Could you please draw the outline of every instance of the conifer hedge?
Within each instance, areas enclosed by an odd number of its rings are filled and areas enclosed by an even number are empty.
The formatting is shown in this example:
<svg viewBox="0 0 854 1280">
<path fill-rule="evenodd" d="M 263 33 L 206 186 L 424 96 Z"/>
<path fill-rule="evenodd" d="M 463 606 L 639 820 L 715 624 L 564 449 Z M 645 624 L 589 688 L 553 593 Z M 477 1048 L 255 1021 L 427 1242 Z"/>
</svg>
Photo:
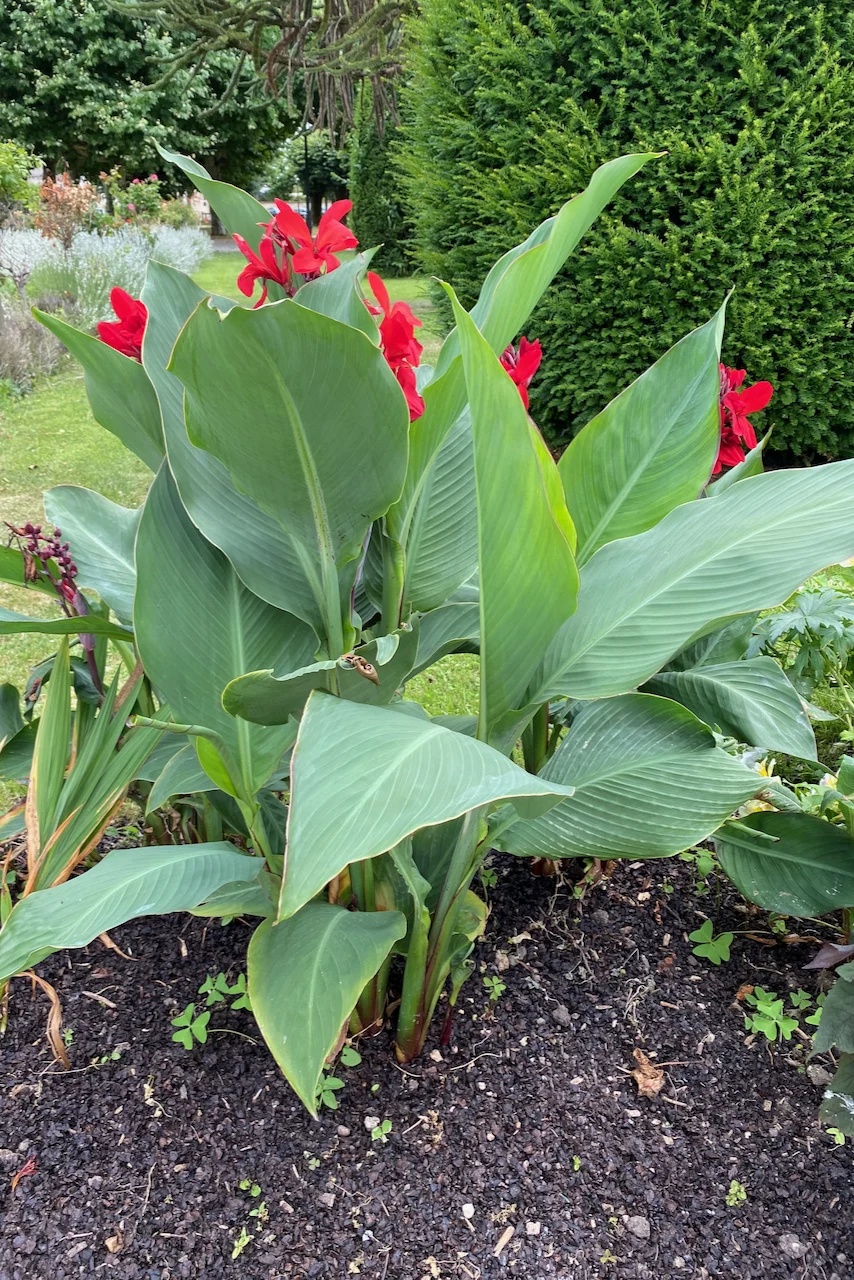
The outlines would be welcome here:
<svg viewBox="0 0 854 1280">
<path fill-rule="evenodd" d="M 489 264 L 584 185 L 598 163 L 628 151 L 656 149 L 668 154 L 639 173 L 598 222 L 529 323 L 528 334 L 541 340 L 545 355 L 531 395 L 531 412 L 553 442 L 564 442 L 681 335 L 708 318 L 733 288 L 723 359 L 775 384 L 775 397 L 760 426 L 772 425 L 776 462 L 851 456 L 854 452 L 854 13 L 850 0 L 788 0 L 533 0 L 425 0 L 409 31 L 413 77 L 406 92 L 405 184 L 422 266 L 452 283 L 470 305 Z"/>
<path fill-rule="evenodd" d="M 389 275 L 407 275 L 413 270 L 412 227 L 404 209 L 400 175 L 394 164 L 396 146 L 399 142 L 399 132 L 391 119 L 387 119 L 381 138 L 378 131 L 370 94 L 364 92 L 357 103 L 355 125 L 351 138 L 349 194 L 354 204 L 350 222 L 361 245 L 365 247 L 383 246 L 371 265 Z"/>
</svg>

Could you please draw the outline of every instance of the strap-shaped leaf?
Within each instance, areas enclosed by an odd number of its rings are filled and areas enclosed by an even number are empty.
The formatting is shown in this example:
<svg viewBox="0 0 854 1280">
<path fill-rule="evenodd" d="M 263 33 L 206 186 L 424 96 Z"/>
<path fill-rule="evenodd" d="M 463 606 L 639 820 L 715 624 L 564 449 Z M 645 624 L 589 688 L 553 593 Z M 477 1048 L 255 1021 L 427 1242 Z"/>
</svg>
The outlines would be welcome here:
<svg viewBox="0 0 854 1280">
<path fill-rule="evenodd" d="M 17 903 L 0 934 L 0 982 L 32 966 L 59 949 L 83 947 L 104 932 L 139 916 L 162 914 L 190 909 L 203 901 L 221 885 L 246 878 L 248 869 L 256 864 L 225 842 L 178 847 L 125 849 L 112 852 L 90 870 L 61 885 L 32 893 Z"/>
<path fill-rule="evenodd" d="M 376 251 L 371 249 L 342 262 L 338 268 L 304 284 L 295 294 L 295 301 L 311 310 L 347 324 L 364 332 L 376 346 L 379 342 L 379 329 L 376 321 L 368 310 L 360 287 L 360 283 Z"/>
<path fill-rule="evenodd" d="M 174 753 L 155 778 L 146 802 L 146 815 L 165 804 L 174 796 L 206 791 L 214 789 L 214 784 L 207 776 L 199 762 L 195 747 L 191 742 L 181 747 L 179 742 L 180 750 Z"/>
<path fill-rule="evenodd" d="M 466 603 L 448 603 L 423 615 L 420 621 L 420 631 L 416 662 L 413 674 L 417 674 L 447 654 L 461 651 L 468 652 L 477 651 L 480 632 L 480 613 L 479 602 Z"/>
<path fill-rule="evenodd" d="M 184 384 L 186 429 L 192 441 L 221 459 L 237 487 L 277 520 L 303 548 L 322 587 L 323 614 L 328 626 L 341 615 L 339 569 L 358 558 L 370 523 L 385 512 L 401 491 L 406 469 L 409 422 L 404 397 L 383 356 L 362 332 L 286 300 L 254 311 L 235 308 L 225 316 L 202 304 L 182 329 L 169 366 Z"/>
<path fill-rule="evenodd" d="M 152 260 L 148 266 L 142 297 L 149 314 L 143 346 L 143 362 L 158 396 L 169 462 L 181 499 L 190 516 L 205 537 L 227 555 L 241 579 L 258 597 L 307 621 L 318 630 L 321 626 L 321 614 L 317 601 L 320 587 L 309 582 L 294 543 L 277 522 L 246 495 L 238 492 L 225 466 L 214 455 L 190 443 L 185 429 L 182 383 L 166 369 L 176 340 L 184 324 L 207 295 L 186 275 Z M 228 300 L 213 298 L 219 310 L 232 308 Z M 264 556 L 256 553 L 259 546 L 266 548 Z"/>
<path fill-rule="evenodd" d="M 0 549 L 0 581 L 9 583 L 13 585 L 37 591 L 55 598 L 55 591 L 52 585 L 43 581 L 39 576 L 34 583 L 27 580 L 26 565 L 23 553 L 16 547 L 2 545 Z"/>
<path fill-rule="evenodd" d="M 415 509 L 406 544 L 406 574 L 404 598 L 416 610 L 431 610 L 443 604 L 458 586 L 472 576 L 477 567 L 477 511 L 473 445 L 470 413 L 466 407 L 446 436 L 429 471 Z"/>
<path fill-rule="evenodd" d="M 362 705 L 315 690 L 306 706 L 292 760 L 286 865 L 279 916 L 291 916 L 347 865 L 384 853 L 421 827 L 435 825 L 501 799 L 511 799 L 528 812 L 546 809 L 569 789 L 530 775 L 488 745 L 415 716 L 384 708 Z"/>
<path fill-rule="evenodd" d="M 703 721 L 723 734 L 753 746 L 779 751 L 801 758 L 816 759 L 815 737 L 801 698 L 776 661 L 769 657 L 758 657 L 749 660 L 697 667 L 690 670 L 661 672 L 644 686 L 645 691 L 671 698 L 687 707 Z"/>
<path fill-rule="evenodd" d="M 273 1056 L 298 1096 L 312 1115 L 317 1113 L 317 1088 L 323 1068 L 366 983 L 376 974 L 394 944 L 406 931 L 406 919 L 400 911 L 353 912 L 324 903 L 311 903 L 291 918 L 276 924 L 266 919 L 254 932 L 248 948 L 248 987 L 254 1016 Z"/>
<path fill-rule="evenodd" d="M 82 617 L 62 617 L 55 619 L 49 619 L 25 615 L 0 607 L 0 635 L 31 634 L 64 635 L 92 634 L 125 641 L 133 639 L 133 632 L 97 614 L 92 614 Z"/>
<path fill-rule="evenodd" d="M 523 327 L 533 309 L 581 239 L 621 186 L 654 156 L 650 153 L 620 157 L 597 168 L 587 188 L 534 230 L 526 240 L 503 256 L 490 270 L 471 316 L 495 354 L 499 355 Z M 410 460 L 403 494 L 388 515 L 389 536 L 402 545 L 406 545 L 409 528 L 428 473 L 448 432 L 465 408 L 466 393 L 459 353 L 459 334 L 454 330 L 444 342 L 433 381 L 424 391 L 425 412 L 412 426 Z"/>
<path fill-rule="evenodd" d="M 762 786 L 761 778 L 715 745 L 714 735 L 686 709 L 666 699 L 642 694 L 631 694 L 594 703 L 580 713 L 542 774 L 551 780 L 574 786 L 574 794 L 540 817 L 514 823 L 497 842 L 507 852 L 553 857 L 659 857 L 674 854 L 704 838 Z"/>
<path fill-rule="evenodd" d="M 517 390 L 471 319 L 452 295 L 471 410 L 477 496 L 481 659 L 479 737 L 503 748 L 512 743 L 519 725 L 515 710 L 523 705 L 526 688 L 549 643 L 575 608 L 578 579 L 573 553 L 574 532 L 554 462 L 526 413 Z"/>
<path fill-rule="evenodd" d="M 45 698 L 34 750 L 27 807 L 28 843 L 28 866 L 32 866 L 54 833 L 57 810 L 69 761 L 71 726 L 71 677 L 68 640 L 64 636 L 59 644 Z"/>
<path fill-rule="evenodd" d="M 698 498 L 709 477 L 718 449 L 720 434 L 720 386 L 719 361 L 725 306 L 710 321 L 686 336 L 608 405 L 574 437 L 558 464 L 567 502 L 578 533 L 578 561 L 582 566 L 602 544 L 646 531 L 678 504 Z"/>
<path fill-rule="evenodd" d="M 833 910 L 854 906 L 854 840 L 842 829 L 818 818 L 805 814 L 758 811 L 735 823 L 729 823 L 715 836 L 715 846 L 724 870 L 744 896 L 766 910 L 801 917 L 824 914 Z"/>
<path fill-rule="evenodd" d="M 813 572 L 854 555 L 854 460 L 799 471 L 774 472 L 741 481 L 716 500 L 701 500 L 678 507 L 648 532 L 602 546 L 583 568 L 578 609 L 557 634 L 531 684 L 530 700 L 540 702 L 553 697 L 597 698 L 628 691 L 651 677 L 681 647 L 717 619 L 780 605 Z"/>
<path fill-rule="evenodd" d="M 139 652 L 151 680 L 167 699 L 176 722 L 210 729 L 225 742 L 239 775 L 231 780 L 250 795 L 268 778 L 286 744 L 287 726 L 265 729 L 230 717 L 221 706 L 221 691 L 235 677 L 260 666 L 293 668 L 312 658 L 317 640 L 306 623 L 265 603 L 244 586 L 228 560 L 200 534 L 182 506 L 167 464 L 163 465 L 152 486 L 142 512 L 136 546 L 137 590 L 134 610 Z"/>
<path fill-rule="evenodd" d="M 74 561 L 78 568 L 77 582 L 81 587 L 94 589 L 121 620 L 129 621 L 132 616 L 135 575 L 133 549 L 140 511 L 128 509 L 107 499 L 98 493 L 78 486 L 62 485 L 48 490 L 44 496 L 45 513 L 51 522 L 62 529 L 63 538 L 69 542 Z"/>
<path fill-rule="evenodd" d="M 164 453 L 164 444 L 156 395 L 145 371 L 137 361 L 117 351 L 93 336 L 79 331 L 57 317 L 34 310 L 35 317 L 62 342 L 83 367 L 88 397 L 95 420 L 119 439 L 153 471 L 157 470 Z"/>
</svg>

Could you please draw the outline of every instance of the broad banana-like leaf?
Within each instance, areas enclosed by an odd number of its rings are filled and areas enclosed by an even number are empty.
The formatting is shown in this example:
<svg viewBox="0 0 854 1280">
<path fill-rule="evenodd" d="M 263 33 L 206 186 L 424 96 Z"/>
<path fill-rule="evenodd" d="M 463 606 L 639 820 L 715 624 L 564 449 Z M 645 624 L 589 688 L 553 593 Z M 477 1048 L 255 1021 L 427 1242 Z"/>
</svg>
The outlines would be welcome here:
<svg viewBox="0 0 854 1280">
<path fill-rule="evenodd" d="M 161 467 L 143 508 L 136 545 L 137 587 L 134 612 L 140 656 L 153 683 L 165 695 L 176 723 L 200 726 L 220 736 L 231 756 L 232 784 L 245 797 L 252 794 L 269 777 L 288 741 L 287 725 L 267 730 L 230 717 L 221 706 L 221 692 L 230 680 L 260 666 L 294 668 L 312 658 L 317 640 L 308 624 L 265 603 L 246 588 L 225 556 L 207 541 L 190 520 L 180 500 L 167 464 Z"/>
<path fill-rule="evenodd" d="M 854 840 L 841 828 L 807 814 L 760 811 L 748 815 L 736 823 L 728 823 L 715 837 L 715 845 L 722 867 L 742 895 L 766 910 L 799 917 L 815 916 L 854 905 Z"/>
<path fill-rule="evenodd" d="M 139 916 L 163 914 L 191 909 L 207 899 L 219 886 L 246 878 L 253 861 L 225 842 L 177 847 L 144 848 L 115 850 L 93 868 L 56 887 L 33 892 L 17 903 L 0 933 L 0 981 L 29 968 L 57 950 L 84 947 L 102 933 Z"/>
<path fill-rule="evenodd" d="M 435 825 L 501 799 L 509 799 L 526 812 L 540 812 L 571 790 L 530 775 L 488 745 L 415 716 L 385 708 L 362 705 L 318 691 L 309 696 L 291 763 L 291 795 L 286 862 L 279 916 L 292 916 L 348 864 L 384 853 L 421 827 Z"/>
<path fill-rule="evenodd" d="M 63 538 L 69 542 L 74 561 L 78 568 L 77 582 L 81 587 L 94 589 L 124 623 L 131 619 L 135 586 L 134 545 L 140 510 L 131 510 L 109 500 L 98 493 L 78 486 L 62 485 L 48 490 L 44 496 L 45 514 L 51 522 L 62 529 Z"/>
<path fill-rule="evenodd" d="M 715 745 L 714 734 L 685 708 L 665 699 L 639 693 L 592 703 L 577 716 L 555 754 L 542 771 L 547 779 L 574 787 L 574 794 L 538 818 L 517 822 L 497 838 L 497 847 L 508 852 L 550 857 L 664 857 L 683 850 L 709 835 L 741 804 L 759 791 L 763 780 Z"/>
<path fill-rule="evenodd" d="M 837 1128 L 847 1136 L 854 1136 L 854 1053 L 842 1053 L 840 1057 L 838 1069 L 831 1083 L 826 1087 L 819 1111 L 819 1118 L 823 1125 Z M 854 987 L 849 983 L 849 997 L 854 1007 Z"/>
<path fill-rule="evenodd" d="M 428 667 L 445 655 L 459 651 L 470 652 L 477 650 L 480 632 L 480 608 L 478 602 L 466 603 L 448 603 L 423 615 L 420 620 L 420 632 L 414 675 Z"/>
<path fill-rule="evenodd" d="M 71 729 L 71 678 L 68 639 L 63 637 L 57 650 L 40 720 L 33 755 L 27 813 L 28 827 L 28 864 L 32 865 L 53 834 L 57 810 L 68 763 Z"/>
<path fill-rule="evenodd" d="M 648 530 L 677 505 L 697 498 L 707 482 L 717 455 L 720 437 L 720 385 L 719 362 L 725 310 L 725 304 L 711 320 L 682 339 L 583 428 L 563 453 L 559 466 L 567 503 L 578 533 L 578 563 L 582 566 L 601 545 Z"/>
<path fill-rule="evenodd" d="M 295 915 L 279 924 L 266 919 L 254 932 L 247 951 L 248 988 L 254 1016 L 273 1056 L 291 1085 L 312 1115 L 317 1113 L 317 1088 L 327 1058 L 334 1050 L 343 1026 L 355 1007 L 362 990 L 379 969 L 395 942 L 406 932 L 405 918 L 399 911 L 353 912 L 325 903 L 310 903 Z"/>
<path fill-rule="evenodd" d="M 713 502 L 705 499 L 676 508 L 651 530 L 601 547 L 583 568 L 578 609 L 556 635 L 530 685 L 529 700 L 539 703 L 562 696 L 590 699 L 626 692 L 648 680 L 678 650 L 715 620 L 780 605 L 805 579 L 825 566 L 854 556 L 854 460 L 804 470 L 776 471 L 741 481 Z"/>
<path fill-rule="evenodd" d="M 681 671 L 706 666 L 737 662 L 746 656 L 754 626 L 759 613 L 749 613 L 727 620 L 721 620 L 722 625 L 716 626 L 678 652 L 667 664 L 665 671 Z"/>
<path fill-rule="evenodd" d="M 556 466 L 524 409 L 517 390 L 473 322 L 451 294 L 460 340 L 472 419 L 477 494 L 480 607 L 480 706 L 478 736 L 502 749 L 512 746 L 521 722 L 518 714 L 529 682 L 549 644 L 575 607 L 579 579 L 573 555 L 574 530 L 565 504 Z"/>
<path fill-rule="evenodd" d="M 813 1046 L 813 1053 L 824 1053 L 835 1047 L 844 1054 L 854 1053 L 854 963 L 848 963 L 837 968 L 837 978 L 822 1008 L 821 1020 L 814 1035 Z"/>
<path fill-rule="evenodd" d="M 0 635 L 28 634 L 69 635 L 86 634 L 99 635 L 127 641 L 133 639 L 133 632 L 97 614 L 90 614 L 83 617 L 62 617 L 55 619 L 49 619 L 25 615 L 0 607 Z"/>
<path fill-rule="evenodd" d="M 213 179 L 205 168 L 192 158 L 170 150 L 155 141 L 155 146 L 164 160 L 182 170 L 205 197 L 230 234 L 238 233 L 257 251 L 263 232 L 263 228 L 271 219 L 268 209 L 247 192 L 230 184 Z"/>
<path fill-rule="evenodd" d="M 274 915 L 279 891 L 278 880 L 261 864 L 254 878 L 224 885 L 215 891 L 200 905 L 191 909 L 190 914 L 207 918 L 215 917 L 228 918 L 247 915 L 265 918 Z"/>
<path fill-rule="evenodd" d="M 206 294 L 184 274 L 152 261 L 148 266 L 142 299 L 150 312 L 143 346 L 143 361 L 158 395 L 169 462 L 181 499 L 190 516 L 205 537 L 227 555 L 241 579 L 258 597 L 305 620 L 317 630 L 321 629 L 321 615 L 313 589 L 300 562 L 298 549 L 279 524 L 244 494 L 238 492 L 225 466 L 215 456 L 191 444 L 185 429 L 182 384 L 166 367 L 179 332 Z M 213 298 L 218 310 L 232 307 L 228 300 Z"/>
<path fill-rule="evenodd" d="M 30 774 L 38 727 L 38 720 L 26 725 L 0 748 L 0 779 L 24 782 Z"/>
<path fill-rule="evenodd" d="M 776 661 L 768 656 L 753 659 L 698 667 L 691 670 L 661 672 L 644 685 L 644 691 L 673 699 L 685 706 L 711 727 L 740 742 L 811 760 L 816 759 L 815 736 L 801 698 Z"/>
<path fill-rule="evenodd" d="M 169 366 L 185 386 L 185 417 L 190 440 L 221 459 L 236 485 L 285 528 L 302 549 L 327 627 L 342 617 L 338 571 L 359 558 L 370 523 L 385 512 L 400 493 L 407 466 L 409 417 L 402 392 L 380 351 L 359 331 L 286 300 L 251 311 L 235 308 L 224 317 L 204 304 L 196 310 L 178 337 Z"/>
<path fill-rule="evenodd" d="M 374 345 L 379 344 L 379 329 L 376 321 L 367 308 L 359 285 L 377 249 L 372 249 L 355 254 L 350 260 L 342 261 L 338 268 L 304 284 L 296 293 L 294 299 L 297 303 L 311 310 L 359 329 L 367 335 Z"/>
<path fill-rule="evenodd" d="M 24 727 L 24 721 L 21 711 L 21 696 L 18 688 L 10 683 L 0 684 L 0 752 Z"/>
<path fill-rule="evenodd" d="M 457 587 L 471 577 L 477 568 L 477 510 L 471 416 L 466 407 L 446 436 L 427 475 L 414 512 L 406 544 L 406 570 L 404 598 L 416 611 L 432 610 L 443 604 Z"/>
<path fill-rule="evenodd" d="M 354 651 L 354 655 L 375 667 L 378 684 L 360 673 L 358 665 L 349 663 L 347 655 L 337 660 L 323 660 L 276 678 L 272 671 L 252 672 L 233 681 L 223 691 L 223 705 L 227 713 L 263 725 L 286 724 L 289 718 L 299 716 L 312 689 L 329 689 L 332 673 L 339 696 L 355 701 L 382 705 L 392 700 L 400 686 L 412 670 L 418 645 L 418 619 L 413 625 L 380 640 L 369 641 Z M 390 651 L 378 652 L 382 641 L 391 639 L 395 642 Z"/>
<path fill-rule="evenodd" d="M 168 802 L 173 796 L 213 790 L 215 785 L 202 768 L 195 748 L 191 743 L 187 743 L 171 757 L 154 780 L 152 787 L 146 802 L 146 814 L 150 813 Z"/>
<path fill-rule="evenodd" d="M 770 429 L 756 446 L 747 453 L 741 462 L 724 473 L 717 479 L 713 479 L 707 487 L 706 497 L 722 496 L 731 486 L 739 481 L 763 473 L 764 469 L 763 454 L 771 434 Z"/>
<path fill-rule="evenodd" d="M 88 398 L 95 420 L 114 435 L 153 471 L 157 470 L 164 454 L 163 436 L 156 395 L 145 371 L 137 361 L 117 351 L 93 336 L 79 331 L 56 316 L 43 313 L 35 309 L 36 318 L 62 342 L 83 367 Z"/>
</svg>

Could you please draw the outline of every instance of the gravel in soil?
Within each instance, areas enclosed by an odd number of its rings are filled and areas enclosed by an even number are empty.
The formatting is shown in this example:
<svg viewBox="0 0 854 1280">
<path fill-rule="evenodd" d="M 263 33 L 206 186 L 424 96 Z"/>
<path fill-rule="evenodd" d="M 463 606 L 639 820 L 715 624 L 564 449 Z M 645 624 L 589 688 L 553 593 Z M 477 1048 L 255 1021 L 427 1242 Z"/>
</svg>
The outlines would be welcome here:
<svg viewBox="0 0 854 1280">
<path fill-rule="evenodd" d="M 7 1182 L 0 1229 L 0 1279 L 61 1280 L 100 1272 L 124 1280 L 173 1280 L 178 1277 L 373 1277 L 377 1280 L 490 1280 L 494 1277 L 643 1280 L 697 1277 L 848 1279 L 854 1274 L 851 1145 L 839 1146 L 816 1123 L 822 1083 L 799 1035 L 781 1047 L 747 1035 L 737 993 L 746 982 L 774 990 L 815 989 L 816 975 L 797 970 L 814 948 L 735 939 L 732 960 L 718 968 L 693 957 L 687 935 L 715 905 L 693 893 L 690 867 L 674 862 L 624 865 L 578 904 L 567 886 L 531 875 L 526 864 L 500 859 L 488 934 L 476 951 L 480 969 L 463 990 L 452 1045 L 399 1069 L 387 1034 L 360 1043 L 361 1065 L 335 1071 L 345 1082 L 337 1108 L 314 1121 L 301 1109 L 257 1035 L 250 1013 L 213 1008 L 207 1045 L 187 1052 L 172 1040 L 169 1021 L 191 1001 L 208 974 L 241 972 L 248 927 L 185 917 L 134 922 L 112 934 L 130 961 L 98 944 L 50 959 L 41 968 L 61 996 L 72 1071 L 55 1066 L 44 1038 L 45 1002 L 17 979 L 0 1068 L 0 1175 Z M 717 925 L 735 930 L 761 926 L 725 888 Z M 645 1054 L 659 1094 L 643 1097 L 631 1072 L 640 1068 Z M 482 978 L 496 974 L 507 987 L 494 1006 Z M 391 1120 L 385 1142 L 371 1137 L 366 1121 Z M 38 1167 L 10 1191 L 12 1177 L 32 1156 Z"/>
</svg>

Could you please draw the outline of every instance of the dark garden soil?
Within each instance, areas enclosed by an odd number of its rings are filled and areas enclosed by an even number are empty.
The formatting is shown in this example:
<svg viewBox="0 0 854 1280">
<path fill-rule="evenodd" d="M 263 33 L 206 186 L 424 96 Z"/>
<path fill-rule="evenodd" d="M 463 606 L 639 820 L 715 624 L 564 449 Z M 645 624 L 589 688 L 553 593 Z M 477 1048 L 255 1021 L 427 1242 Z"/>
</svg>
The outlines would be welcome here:
<svg viewBox="0 0 854 1280">
<path fill-rule="evenodd" d="M 188 1053 L 172 1041 L 169 1019 L 187 1005 L 208 973 L 242 969 L 247 928 L 184 918 L 134 923 L 113 933 L 130 962 L 99 944 L 43 964 L 63 1003 L 73 1071 L 57 1069 L 44 1039 L 45 1002 L 18 980 L 2 1055 L 0 1115 L 0 1278 L 57 1280 L 100 1272 L 124 1280 L 171 1280 L 175 1277 L 373 1277 L 379 1280 L 546 1278 L 801 1277 L 805 1280 L 847 1280 L 854 1275 L 854 1202 L 851 1145 L 837 1146 L 816 1124 L 821 1088 L 805 1070 L 805 1045 L 796 1037 L 782 1049 L 747 1037 L 735 995 L 742 983 L 815 989 L 816 976 L 798 970 L 813 948 L 738 940 L 730 963 L 717 969 L 693 957 L 685 936 L 714 901 L 693 894 L 689 867 L 671 862 L 622 867 L 580 905 L 555 881 L 532 877 L 526 865 L 499 860 L 494 912 L 477 956 L 508 988 L 492 1011 L 479 973 L 465 987 L 452 1046 L 399 1070 L 386 1035 L 362 1044 L 363 1063 L 337 1073 L 346 1081 L 338 1110 L 311 1121 L 276 1070 L 247 1012 L 213 1012 L 209 1044 Z M 664 1087 L 655 1099 L 641 1097 L 632 1075 L 635 1048 L 665 1065 Z M 718 922 L 735 930 L 749 927 L 742 905 L 726 891 Z M 372 1141 L 365 1118 L 390 1119 L 388 1142 Z M 725 1201 L 733 1178 L 746 1187 L 746 1201 L 730 1208 Z M 39 1167 L 11 1192 L 12 1175 L 32 1156 Z M 246 1178 L 261 1190 L 255 1197 L 238 1185 Z M 249 1242 L 232 1261 L 242 1231 Z"/>
</svg>

